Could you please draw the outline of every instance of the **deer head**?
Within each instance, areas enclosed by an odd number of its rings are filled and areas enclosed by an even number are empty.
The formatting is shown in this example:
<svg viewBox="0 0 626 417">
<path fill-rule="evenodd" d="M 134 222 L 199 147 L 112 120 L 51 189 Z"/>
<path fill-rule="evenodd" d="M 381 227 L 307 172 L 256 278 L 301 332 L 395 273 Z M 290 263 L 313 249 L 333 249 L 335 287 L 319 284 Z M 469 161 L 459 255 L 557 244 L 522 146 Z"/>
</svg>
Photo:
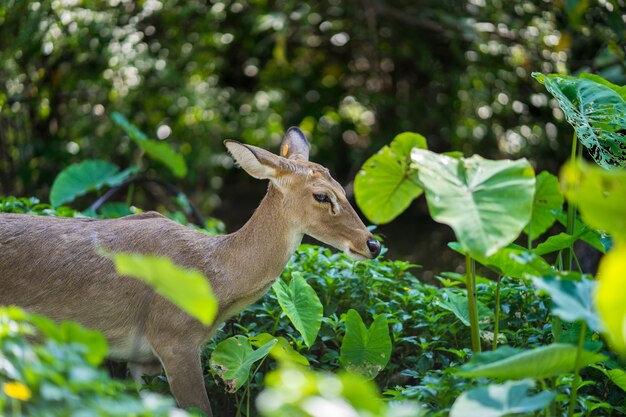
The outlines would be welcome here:
<svg viewBox="0 0 626 417">
<path fill-rule="evenodd" d="M 287 131 L 280 148 L 280 156 L 263 149 L 231 140 L 225 141 L 225 145 L 241 167 L 253 177 L 270 180 L 270 188 L 274 188 L 280 194 L 285 211 L 289 213 L 290 226 L 301 233 L 309 235 L 322 242 L 332 246 L 356 259 L 375 258 L 380 252 L 380 244 L 365 226 L 350 204 L 341 185 L 331 177 L 327 168 L 308 160 L 309 152 L 309 143 L 302 131 L 295 126 Z"/>
</svg>

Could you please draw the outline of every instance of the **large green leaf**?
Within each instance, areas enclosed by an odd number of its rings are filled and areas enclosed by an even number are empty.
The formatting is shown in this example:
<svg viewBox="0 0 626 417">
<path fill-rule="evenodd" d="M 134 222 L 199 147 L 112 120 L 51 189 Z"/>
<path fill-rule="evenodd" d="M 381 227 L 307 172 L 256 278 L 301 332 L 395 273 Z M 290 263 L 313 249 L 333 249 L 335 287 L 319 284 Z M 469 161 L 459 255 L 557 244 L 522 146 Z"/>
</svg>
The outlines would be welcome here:
<svg viewBox="0 0 626 417">
<path fill-rule="evenodd" d="M 532 396 L 528 396 L 528 390 L 536 385 L 534 381 L 529 379 L 520 381 L 512 381 L 499 385 L 493 384 L 472 389 L 461 394 L 454 403 L 450 411 L 450 417 L 500 417 L 518 414 L 527 414 L 546 408 L 554 400 L 556 393 L 552 391 L 544 391 Z"/>
<path fill-rule="evenodd" d="M 510 244 L 505 247 L 500 249 L 492 255 L 488 257 L 478 256 L 473 257 L 476 261 L 492 270 L 500 275 L 515 278 L 525 278 L 529 275 L 540 275 L 549 274 L 552 270 L 549 264 L 542 258 L 515 244 Z M 447 245 L 454 250 L 464 255 L 466 253 L 458 242 L 452 242 Z"/>
<path fill-rule="evenodd" d="M 436 300 L 436 304 L 447 310 L 452 312 L 466 326 L 470 327 L 470 317 L 467 296 L 448 290 L 444 290 L 442 293 L 443 297 Z M 485 327 L 494 317 L 494 312 L 481 302 L 477 300 L 478 319 L 480 327 Z"/>
<path fill-rule="evenodd" d="M 172 148 L 168 143 L 149 139 L 140 129 L 130 122 L 120 113 L 114 112 L 112 116 L 113 121 L 124 130 L 135 143 L 150 157 L 166 166 L 175 176 L 180 178 L 185 176 L 187 172 L 187 166 L 183 156 Z"/>
<path fill-rule="evenodd" d="M 534 196 L 531 220 L 524 230 L 533 240 L 542 234 L 554 223 L 555 219 L 554 211 L 561 211 L 564 199 L 559 187 L 558 178 L 550 173 L 543 171 L 536 178 L 536 190 Z"/>
<path fill-rule="evenodd" d="M 576 204 L 585 223 L 596 229 L 607 232 L 617 239 L 626 240 L 626 171 L 607 171 L 583 162 L 578 163 L 569 162 L 561 170 L 561 182 L 567 199 Z"/>
<path fill-rule="evenodd" d="M 493 352 L 477 354 L 473 359 L 459 369 L 458 374 L 467 377 L 485 377 L 509 380 L 529 378 L 538 379 L 544 379 L 572 371 L 575 366 L 577 347 L 569 344 L 553 344 L 523 351 L 507 349 L 504 355 L 498 355 Z M 583 367 L 608 359 L 603 355 L 583 350 L 580 356 L 579 366 Z M 503 347 L 495 351 L 500 351 Z"/>
<path fill-rule="evenodd" d="M 104 254 L 115 262 L 117 272 L 121 275 L 128 276 L 141 280 L 151 286 L 156 292 L 205 325 L 211 325 L 217 313 L 218 303 L 207 278 L 200 271 L 184 269 L 172 262 L 169 258 L 156 256 L 125 253 Z"/>
<path fill-rule="evenodd" d="M 473 256 L 489 256 L 513 241 L 530 220 L 535 184 L 534 171 L 526 159 L 514 161 L 509 160 L 493 161 L 484 159 L 479 156 L 457 159 L 420 149 L 414 148 L 411 157 L 418 169 L 418 177 L 425 190 L 430 214 L 437 221 L 451 226 L 463 248 Z"/>
<path fill-rule="evenodd" d="M 276 296 L 281 307 L 294 326 L 301 334 L 306 344 L 310 347 L 315 340 L 320 329 L 323 313 L 323 307 L 316 293 L 299 272 L 292 273 L 291 282 L 288 284 L 281 280 L 277 281 L 273 286 Z"/>
<path fill-rule="evenodd" d="M 597 275 L 598 281 L 597 290 L 595 294 L 595 305 L 598 311 L 599 316 L 604 324 L 604 331 L 610 343 L 611 348 L 617 351 L 623 355 L 626 355 L 626 304 L 624 294 L 624 290 L 626 286 L 626 242 L 620 242 L 606 255 L 602 259 L 599 266 Z"/>
<path fill-rule="evenodd" d="M 610 82 L 607 80 L 596 74 L 584 73 L 579 74 L 579 78 L 583 79 L 587 79 L 603 85 L 612 89 L 626 101 L 626 86 L 619 86 Z"/>
<path fill-rule="evenodd" d="M 617 90 L 604 83 L 596 83 L 597 77 L 577 78 L 555 74 L 544 75 L 537 73 L 532 74 L 556 98 L 565 115 L 567 121 L 573 126 L 580 141 L 588 150 L 590 154 L 599 165 L 606 169 L 626 166 L 626 136 L 623 132 L 626 128 L 626 102 Z"/>
<path fill-rule="evenodd" d="M 389 146 L 384 147 L 364 163 L 362 168 L 355 178 L 354 189 L 356 202 L 367 218 L 374 223 L 380 224 L 389 222 L 405 210 L 413 200 L 421 194 L 422 190 L 418 184 L 415 170 L 410 168 L 410 152 L 413 147 L 426 148 L 426 141 L 424 137 L 416 133 L 406 132 L 396 136 Z"/>
<path fill-rule="evenodd" d="M 581 320 L 585 320 L 590 328 L 597 333 L 602 330 L 601 322 L 593 305 L 593 296 L 596 284 L 593 280 L 583 278 L 579 281 L 564 279 L 560 279 L 554 276 L 545 276 L 543 277 L 534 277 L 533 282 L 536 287 L 548 293 L 552 299 L 553 303 L 552 308 L 552 313 L 567 322 L 575 322 Z"/>
<path fill-rule="evenodd" d="M 390 359 L 392 346 L 386 317 L 383 313 L 375 317 L 374 321 L 369 329 L 367 329 L 357 310 L 350 309 L 345 317 L 346 333 L 343 339 L 340 351 L 339 361 L 345 369 L 371 379 L 384 369 Z"/>
<path fill-rule="evenodd" d="M 92 191 L 96 191 L 108 186 L 115 186 L 120 184 L 130 176 L 136 172 L 136 168 L 129 168 L 120 172 L 120 168 L 116 165 L 107 161 L 97 160 L 86 160 L 79 163 L 71 165 L 63 170 L 55 179 L 52 185 L 50 193 L 50 202 L 55 207 L 72 201 L 78 197 Z"/>
<path fill-rule="evenodd" d="M 553 276 L 547 276 L 545 277 L 534 277 L 533 282 L 537 288 L 548 293 L 552 299 L 552 313 L 558 316 L 568 322 L 575 322 L 579 320 L 585 320 L 590 328 L 596 333 L 603 329 L 593 304 L 593 296 L 596 286 L 596 281 L 584 278 L 579 281 L 558 278 Z"/>
<path fill-rule="evenodd" d="M 247 381 L 253 364 L 267 356 L 277 343 L 277 339 L 272 339 L 254 351 L 248 338 L 242 335 L 238 335 L 220 342 L 213 351 L 210 358 L 210 366 L 224 381 L 229 392 L 234 393 Z"/>
<path fill-rule="evenodd" d="M 622 368 L 618 367 L 612 369 L 608 369 L 603 366 L 593 366 L 593 368 L 598 370 L 603 373 L 616 385 L 626 393 L 626 370 Z"/>
</svg>

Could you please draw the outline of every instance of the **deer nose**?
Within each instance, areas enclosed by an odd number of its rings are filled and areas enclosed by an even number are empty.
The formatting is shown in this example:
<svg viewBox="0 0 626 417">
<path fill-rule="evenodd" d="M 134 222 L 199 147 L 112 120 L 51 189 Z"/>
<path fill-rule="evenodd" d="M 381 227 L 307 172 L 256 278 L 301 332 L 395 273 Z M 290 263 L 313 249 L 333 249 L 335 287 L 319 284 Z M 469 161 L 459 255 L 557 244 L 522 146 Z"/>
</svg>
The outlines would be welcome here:
<svg viewBox="0 0 626 417">
<path fill-rule="evenodd" d="M 373 258 L 377 257 L 380 254 L 381 248 L 379 241 L 374 238 L 369 238 L 366 242 L 369 251 Z"/>
</svg>

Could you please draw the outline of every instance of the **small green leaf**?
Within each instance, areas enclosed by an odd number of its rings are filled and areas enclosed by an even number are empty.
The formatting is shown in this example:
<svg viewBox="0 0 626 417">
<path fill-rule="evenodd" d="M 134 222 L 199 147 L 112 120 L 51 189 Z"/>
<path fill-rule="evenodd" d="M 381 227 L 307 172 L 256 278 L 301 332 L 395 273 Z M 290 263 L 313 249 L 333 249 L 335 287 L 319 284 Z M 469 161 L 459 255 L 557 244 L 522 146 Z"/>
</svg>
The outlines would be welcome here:
<svg viewBox="0 0 626 417">
<path fill-rule="evenodd" d="M 78 197 L 92 191 L 96 191 L 108 186 L 115 186 L 120 184 L 125 180 L 136 172 L 136 168 L 129 168 L 120 172 L 118 166 L 109 162 L 100 160 L 84 160 L 86 161 L 71 165 L 63 170 L 55 179 L 52 185 L 50 195 L 50 199 L 52 206 L 56 207 L 74 200 Z"/>
<path fill-rule="evenodd" d="M 450 417 L 500 417 L 518 414 L 528 415 L 535 411 L 541 410 L 549 406 L 556 396 L 554 391 L 544 391 L 532 396 L 528 396 L 528 390 L 535 387 L 534 381 L 527 379 L 521 381 L 509 382 L 499 385 L 493 384 L 472 389 L 461 394 L 454 403 L 450 411 Z"/>
<path fill-rule="evenodd" d="M 131 123 L 120 113 L 114 112 L 112 116 L 113 121 L 124 130 L 133 141 L 150 157 L 166 166 L 176 177 L 181 178 L 185 176 L 187 172 L 187 166 L 184 157 L 173 149 L 167 142 L 163 142 L 150 139 L 138 127 Z"/>
<path fill-rule="evenodd" d="M 445 309 L 452 312 L 466 326 L 470 327 L 469 311 L 467 297 L 468 296 L 447 290 L 448 291 L 441 291 L 444 296 L 436 301 L 436 304 Z M 494 317 L 494 312 L 481 302 L 477 300 L 478 314 L 478 320 L 481 328 L 486 326 Z"/>
<path fill-rule="evenodd" d="M 559 251 L 572 246 L 577 239 L 573 236 L 569 235 L 566 233 L 559 233 L 559 234 L 551 236 L 543 242 L 538 245 L 531 251 L 536 255 L 541 256 L 550 253 Z"/>
<path fill-rule="evenodd" d="M 101 206 L 98 210 L 102 218 L 118 218 L 133 214 L 133 212 L 127 204 L 123 202 L 107 202 Z"/>
<path fill-rule="evenodd" d="M 548 293 L 553 300 L 552 312 L 566 322 L 575 322 L 579 320 L 585 320 L 590 328 L 597 333 L 602 330 L 601 322 L 594 308 L 592 298 L 594 293 L 596 282 L 589 279 L 583 279 L 579 281 L 575 281 L 566 279 L 559 279 L 553 276 L 545 276 L 540 278 L 535 276 L 533 279 L 534 285 L 539 289 Z"/>
<path fill-rule="evenodd" d="M 425 191 L 431 217 L 438 222 L 450 225 L 463 248 L 473 257 L 487 257 L 492 255 L 499 249 L 509 244 L 516 238 L 530 219 L 535 185 L 534 171 L 526 159 L 514 161 L 508 160 L 493 161 L 484 159 L 476 155 L 470 158 L 455 159 L 425 150 L 414 148 L 410 156 L 418 170 L 418 177 Z"/>
<path fill-rule="evenodd" d="M 277 343 L 277 339 L 272 339 L 260 347 L 256 350 L 253 349 L 248 338 L 242 335 L 238 335 L 220 342 L 213 351 L 210 358 L 210 367 L 215 372 L 223 379 L 229 392 L 234 393 L 248 380 L 252 366 L 256 362 L 267 356 Z"/>
<path fill-rule="evenodd" d="M 578 163 L 569 162 L 561 170 L 561 181 L 567 200 L 578 205 L 583 221 L 595 229 L 608 232 L 617 239 L 626 240 L 626 181 L 626 171 L 607 171 L 592 165 L 582 162 Z"/>
<path fill-rule="evenodd" d="M 422 190 L 418 184 L 415 170 L 410 169 L 410 152 L 414 147 L 426 148 L 426 139 L 417 133 L 405 132 L 396 136 L 389 146 L 384 147 L 364 163 L 362 168 L 355 178 L 354 189 L 356 202 L 367 218 L 374 223 L 379 224 L 388 223 L 405 210 L 415 198 L 421 194 Z"/>
<path fill-rule="evenodd" d="M 574 369 L 577 355 L 577 346 L 556 343 L 521 352 L 509 350 L 510 356 L 492 354 L 486 357 L 481 353 L 477 354 L 471 361 L 459 368 L 458 374 L 465 377 L 484 377 L 511 380 L 528 378 L 543 379 L 570 372 Z M 608 359 L 603 355 L 583 350 L 580 356 L 580 366 L 583 367 L 603 361 Z"/>
<path fill-rule="evenodd" d="M 590 245 L 602 253 L 607 253 L 613 245 L 613 241 L 611 237 L 606 234 L 593 229 L 588 226 L 580 220 L 579 216 L 575 216 L 574 225 L 574 236 Z M 567 225 L 567 213 L 563 211 L 559 211 L 554 213 L 559 223 L 566 227 Z"/>
<path fill-rule="evenodd" d="M 273 286 L 276 296 L 281 307 L 294 326 L 301 334 L 308 347 L 311 347 L 317 337 L 321 324 L 323 313 L 323 307 L 317 295 L 313 289 L 306 281 L 300 272 L 293 272 L 290 284 L 287 284 L 281 280 L 277 281 Z"/>
<path fill-rule="evenodd" d="M 536 178 L 536 188 L 534 196 L 532 213 L 530 222 L 524 229 L 525 233 L 529 235 L 531 239 L 535 239 L 542 234 L 554 223 L 555 219 L 554 211 L 558 211 L 562 210 L 564 199 L 559 187 L 558 178 L 550 173 L 543 171 Z"/>
<path fill-rule="evenodd" d="M 205 325 L 210 325 L 216 316 L 218 307 L 218 302 L 207 279 L 200 271 L 184 269 L 172 262 L 169 258 L 156 256 L 125 253 L 104 253 L 107 257 L 111 258 L 115 264 L 118 274 L 138 279 L 150 285 L 156 292 Z"/>
<path fill-rule="evenodd" d="M 373 323 L 369 329 L 367 329 L 357 310 L 350 309 L 345 317 L 346 332 L 341 346 L 339 360 L 343 367 L 347 370 L 363 376 L 369 379 L 373 379 L 378 373 L 384 369 L 390 359 L 392 346 L 386 316 L 382 314 L 376 316 Z"/>
<path fill-rule="evenodd" d="M 273 339 L 277 340 L 276 344 L 270 352 L 271 356 L 280 361 L 293 364 L 308 366 L 309 362 L 307 358 L 295 350 L 288 340 L 283 337 L 275 337 L 267 333 L 262 333 L 258 335 L 249 337 L 251 344 L 255 347 L 261 347 Z"/>
</svg>

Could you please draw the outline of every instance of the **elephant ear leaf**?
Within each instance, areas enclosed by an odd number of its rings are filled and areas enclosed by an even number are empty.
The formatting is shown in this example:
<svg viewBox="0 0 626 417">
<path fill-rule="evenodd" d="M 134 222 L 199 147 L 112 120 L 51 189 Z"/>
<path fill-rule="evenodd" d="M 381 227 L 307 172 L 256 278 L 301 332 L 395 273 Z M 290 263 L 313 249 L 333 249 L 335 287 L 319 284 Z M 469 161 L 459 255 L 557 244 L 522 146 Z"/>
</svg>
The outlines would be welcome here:
<svg viewBox="0 0 626 417">
<path fill-rule="evenodd" d="M 582 76 L 578 78 L 554 74 L 544 75 L 537 72 L 532 75 L 555 97 L 564 113 L 567 121 L 572 125 L 580 142 L 586 147 L 596 163 L 606 169 L 626 166 L 626 105 L 624 88 L 613 85 L 600 77 Z"/>
<path fill-rule="evenodd" d="M 417 133 L 405 132 L 396 136 L 388 146 L 384 146 L 379 152 L 371 157 L 364 163 L 362 168 L 355 178 L 354 188 L 356 203 L 370 221 L 377 224 L 382 224 L 390 222 L 406 209 L 414 199 L 421 195 L 423 191 L 418 182 L 416 170 L 412 169 L 410 165 L 410 151 L 415 147 L 426 150 L 427 144 L 425 138 Z"/>
</svg>

